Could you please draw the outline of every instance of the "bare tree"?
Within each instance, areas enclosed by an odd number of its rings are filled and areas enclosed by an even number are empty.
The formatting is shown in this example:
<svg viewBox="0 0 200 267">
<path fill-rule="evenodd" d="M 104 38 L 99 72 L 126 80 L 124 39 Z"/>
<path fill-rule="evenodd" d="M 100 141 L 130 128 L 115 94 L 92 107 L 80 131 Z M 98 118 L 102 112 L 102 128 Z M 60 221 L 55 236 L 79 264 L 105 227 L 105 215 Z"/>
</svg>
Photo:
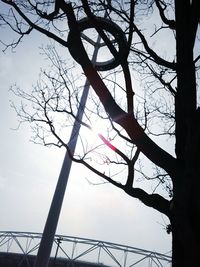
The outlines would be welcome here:
<svg viewBox="0 0 200 267">
<path fill-rule="evenodd" d="M 88 0 L 66 2 L 62 0 L 58 1 L 39 1 L 1 0 L 8 8 L 7 14 L 1 14 L 1 26 L 10 27 L 12 31 L 16 33 L 16 40 L 5 45 L 5 49 L 10 47 L 14 49 L 21 41 L 23 37 L 35 30 L 43 34 L 69 50 L 71 56 L 82 70 L 92 86 L 98 101 L 93 94 L 86 110 L 86 117 L 81 123 L 88 128 L 92 128 L 90 122 L 96 114 L 107 121 L 112 131 L 111 136 L 99 136 L 102 142 L 98 145 L 97 149 L 87 146 L 86 139 L 82 143 L 84 147 L 83 156 L 73 156 L 73 160 L 82 163 L 105 180 L 122 189 L 129 195 L 140 200 L 146 205 L 153 208 L 166 215 L 169 219 L 171 224 L 167 231 L 172 231 L 172 237 L 173 266 L 196 266 L 200 244 L 199 224 L 200 212 L 199 190 L 200 186 L 200 114 L 198 106 L 198 93 L 199 47 L 198 30 L 200 2 L 196 0 L 174 1 L 170 0 L 124 1 L 86 1 Z M 70 67 L 63 67 L 61 58 L 54 52 L 50 57 L 56 73 L 43 72 L 43 82 L 37 85 L 33 94 L 28 94 L 19 89 L 14 92 L 34 104 L 35 112 L 30 114 L 23 106 L 19 114 L 23 120 L 34 121 L 36 126 L 36 137 L 46 145 L 51 144 L 68 147 L 64 139 L 67 122 L 66 118 L 75 117 L 76 104 L 73 100 L 73 95 L 77 100 L 81 89 L 70 76 Z M 84 33 L 88 29 L 96 29 L 114 59 L 107 62 L 106 68 L 99 63 L 93 66 L 83 41 Z M 150 193 L 136 186 L 135 176 L 136 171 L 151 183 L 157 182 L 159 186 L 164 184 L 169 194 L 164 197 L 159 191 Z M 126 173 L 122 181 L 105 169 L 106 164 L 126 168 Z M 141 163 L 136 166 L 143 154 L 154 166 L 152 174 L 146 173 Z M 163 137 L 171 138 L 174 143 L 174 150 L 165 151 L 159 140 L 169 140 Z M 101 156 L 101 169 L 91 162 L 95 157 L 95 153 Z M 108 157 L 102 149 L 102 143 L 114 153 Z M 111 143 L 112 139 L 116 139 L 117 143 L 125 146 L 121 150 Z M 137 86 L 132 86 L 133 75 L 140 81 Z M 44 131 L 44 124 L 51 135 Z M 107 20 L 103 18 L 107 11 Z M 124 80 L 123 86 L 120 80 Z"/>
</svg>

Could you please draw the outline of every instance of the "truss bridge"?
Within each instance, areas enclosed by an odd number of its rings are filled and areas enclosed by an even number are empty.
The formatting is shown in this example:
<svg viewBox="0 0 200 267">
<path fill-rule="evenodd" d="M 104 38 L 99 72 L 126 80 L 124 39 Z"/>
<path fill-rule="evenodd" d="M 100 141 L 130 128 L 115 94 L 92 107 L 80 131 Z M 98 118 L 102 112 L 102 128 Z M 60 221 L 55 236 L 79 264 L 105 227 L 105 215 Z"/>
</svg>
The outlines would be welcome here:
<svg viewBox="0 0 200 267">
<path fill-rule="evenodd" d="M 70 236 L 59 235 L 55 235 L 50 259 L 49 263 L 49 267 L 65 266 L 72 267 L 130 267 L 134 266 L 139 267 L 160 267 L 164 266 L 171 267 L 171 254 L 164 254 L 139 248 L 102 241 Z M 5 267 L 33 267 L 42 235 L 41 233 L 22 232 L 0 231 L 0 266 Z"/>
</svg>

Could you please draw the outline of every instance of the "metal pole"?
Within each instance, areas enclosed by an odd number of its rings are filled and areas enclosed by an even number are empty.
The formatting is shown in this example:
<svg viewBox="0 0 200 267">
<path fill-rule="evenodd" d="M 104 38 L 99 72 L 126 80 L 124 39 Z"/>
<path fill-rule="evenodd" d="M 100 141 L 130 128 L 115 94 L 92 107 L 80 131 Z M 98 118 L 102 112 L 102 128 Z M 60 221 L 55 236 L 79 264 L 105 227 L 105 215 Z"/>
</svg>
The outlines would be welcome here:
<svg viewBox="0 0 200 267">
<path fill-rule="evenodd" d="M 36 260 L 34 267 L 47 267 L 49 260 L 52 247 L 57 226 L 62 205 L 67 184 L 71 167 L 72 161 L 67 152 L 66 152 L 60 173 L 51 205 L 49 212 L 44 229 Z M 76 119 L 73 127 L 68 145 L 72 155 L 74 155 L 74 153 L 81 125 Z M 77 118 L 81 121 L 83 116 L 85 106 L 88 95 L 90 85 L 87 79 L 86 81 L 80 103 L 77 114 Z M 100 40 L 100 36 L 98 36 L 95 47 L 92 59 L 92 63 L 95 64 L 97 58 L 97 54 L 99 49 Z"/>
</svg>

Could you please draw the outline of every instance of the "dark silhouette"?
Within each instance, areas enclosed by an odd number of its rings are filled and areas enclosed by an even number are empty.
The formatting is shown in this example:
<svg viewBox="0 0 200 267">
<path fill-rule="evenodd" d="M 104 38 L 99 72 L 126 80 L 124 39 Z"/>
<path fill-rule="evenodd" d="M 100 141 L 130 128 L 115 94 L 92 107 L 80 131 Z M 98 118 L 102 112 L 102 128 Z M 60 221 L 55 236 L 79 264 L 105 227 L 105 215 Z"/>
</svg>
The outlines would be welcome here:
<svg viewBox="0 0 200 267">
<path fill-rule="evenodd" d="M 80 66 L 88 79 L 105 110 L 117 135 L 132 148 L 132 152 L 128 155 L 112 145 L 106 138 L 100 136 L 105 145 L 110 147 L 123 160 L 117 162 L 113 159 L 106 158 L 105 163 L 116 164 L 125 164 L 127 168 L 127 175 L 125 183 L 120 183 L 106 173 L 100 171 L 84 158 L 72 158 L 76 161 L 83 164 L 107 181 L 120 188 L 129 195 L 140 200 L 146 205 L 155 209 L 164 214 L 169 218 L 171 225 L 167 227 L 167 231 L 172 233 L 172 266 L 197 266 L 199 261 L 200 241 L 199 221 L 200 215 L 200 119 L 197 89 L 200 53 L 199 39 L 197 39 L 200 4 L 199 0 L 174 1 L 170 0 L 100 1 L 90 1 L 84 0 L 66 4 L 64 0 L 55 1 L 55 7 L 51 0 L 43 3 L 34 4 L 30 1 L 12 1 L 0 0 L 12 9 L 7 15 L 1 15 L 1 22 L 19 34 L 20 38 L 4 47 L 15 48 L 24 36 L 35 30 L 49 37 L 68 49 Z M 120 64 L 125 80 L 123 91 L 126 101 L 126 108 L 122 105 L 108 85 L 106 79 L 91 63 L 82 41 L 82 35 L 78 20 L 88 16 L 90 27 L 95 28 L 108 48 L 115 61 Z M 157 193 L 147 193 L 144 189 L 134 187 L 135 165 L 141 155 L 145 155 L 155 166 L 156 170 L 151 177 L 145 174 L 142 169 L 136 170 L 149 180 L 153 181 L 157 178 L 158 184 L 163 184 L 169 195 L 168 199 Z M 55 130 L 54 123 L 48 112 L 52 106 L 48 106 L 50 99 L 55 101 L 54 111 L 67 113 L 73 115 L 72 110 L 59 109 L 59 95 L 54 91 L 54 99 L 47 96 L 39 90 L 38 98 L 43 104 L 44 123 L 49 126 L 49 129 L 57 141 L 56 145 L 64 146 L 68 149 L 67 145 Z M 121 49 L 118 50 L 100 20 L 105 11 L 109 13 L 108 19 L 118 25 L 127 37 L 125 43 L 125 53 L 121 53 Z M 153 141 L 154 137 L 166 135 L 175 139 L 174 155 L 169 153 L 160 147 L 157 142 Z M 133 91 L 132 78 L 134 72 L 139 73 L 144 92 L 143 98 Z M 21 119 L 38 122 L 37 111 L 33 116 L 22 110 Z M 70 34 L 66 40 L 66 33 L 59 28 L 63 21 L 67 24 Z M 161 41 L 165 33 L 167 37 L 167 46 L 163 43 L 158 46 L 154 45 L 154 41 Z M 136 105 L 137 100 L 142 101 L 143 111 L 139 110 Z M 28 99 L 28 95 L 17 90 L 16 94 Z M 37 135 L 46 145 L 44 138 L 38 130 Z M 160 124 L 157 129 L 150 125 Z M 47 75 L 52 82 L 54 77 Z M 150 24 L 150 17 L 155 22 Z"/>
</svg>

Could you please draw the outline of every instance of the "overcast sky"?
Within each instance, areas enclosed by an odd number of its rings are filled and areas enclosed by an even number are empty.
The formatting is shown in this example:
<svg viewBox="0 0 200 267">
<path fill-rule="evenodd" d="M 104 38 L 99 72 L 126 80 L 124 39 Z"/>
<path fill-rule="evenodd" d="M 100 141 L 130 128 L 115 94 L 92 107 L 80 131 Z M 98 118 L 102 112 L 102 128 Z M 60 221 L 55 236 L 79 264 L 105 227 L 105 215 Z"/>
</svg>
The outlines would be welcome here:
<svg viewBox="0 0 200 267">
<path fill-rule="evenodd" d="M 9 100 L 15 100 L 14 96 L 9 90 L 10 85 L 16 83 L 26 89 L 31 87 L 33 83 L 37 80 L 39 71 L 44 63 L 38 47 L 48 41 L 35 33 L 33 35 L 24 39 L 23 43 L 18 46 L 15 53 L 11 53 L 9 50 L 5 53 L 0 52 L 0 81 L 1 85 L 0 96 L 0 119 L 1 123 L 0 140 L 0 212 L 1 216 L 0 223 L 0 230 L 26 231 L 35 232 L 42 232 L 62 163 L 65 151 L 57 148 L 47 148 L 30 142 L 31 133 L 29 125 L 24 125 L 18 130 L 12 130 L 18 126 L 17 117 L 14 111 L 10 106 Z M 164 253 L 171 250 L 171 235 L 168 235 L 164 229 L 165 225 L 168 221 L 164 216 L 152 209 L 146 207 L 137 200 L 130 197 L 118 189 L 110 185 L 93 186 L 87 183 L 87 178 L 93 175 L 83 167 L 74 163 L 71 171 L 68 185 L 57 230 L 57 234 L 76 236 L 108 241 L 153 250 Z"/>
</svg>

